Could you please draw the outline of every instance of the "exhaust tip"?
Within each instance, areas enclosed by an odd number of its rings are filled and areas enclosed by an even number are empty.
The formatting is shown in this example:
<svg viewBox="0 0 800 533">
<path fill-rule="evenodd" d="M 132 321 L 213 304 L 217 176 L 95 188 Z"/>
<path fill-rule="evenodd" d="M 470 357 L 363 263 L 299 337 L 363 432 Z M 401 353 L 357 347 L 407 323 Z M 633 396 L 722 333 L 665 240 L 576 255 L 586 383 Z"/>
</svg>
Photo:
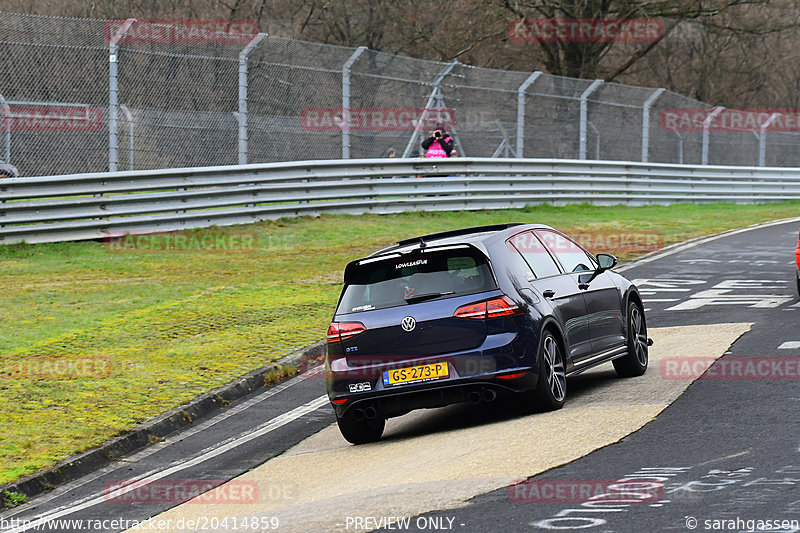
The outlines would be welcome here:
<svg viewBox="0 0 800 533">
<path fill-rule="evenodd" d="M 474 404 L 479 404 L 482 400 L 482 396 L 480 392 L 475 390 L 470 392 L 469 392 L 467 396 L 468 400 Z"/>
<path fill-rule="evenodd" d="M 494 390 L 490 389 L 485 389 L 482 393 L 482 397 L 483 401 L 487 402 L 491 402 L 495 400 L 497 396 L 497 394 Z"/>
</svg>

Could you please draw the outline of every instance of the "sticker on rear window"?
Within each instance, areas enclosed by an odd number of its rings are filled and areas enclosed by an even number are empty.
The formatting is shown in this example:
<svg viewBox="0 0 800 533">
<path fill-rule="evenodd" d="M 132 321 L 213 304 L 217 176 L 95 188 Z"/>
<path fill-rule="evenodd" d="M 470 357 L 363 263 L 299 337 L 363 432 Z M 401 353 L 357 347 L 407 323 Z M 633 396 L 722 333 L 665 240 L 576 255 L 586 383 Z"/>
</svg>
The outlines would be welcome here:
<svg viewBox="0 0 800 533">
<path fill-rule="evenodd" d="M 426 259 L 417 259 L 419 260 L 404 263 L 400 263 L 395 266 L 396 269 L 407 268 L 405 267 L 410 267 L 427 264 L 428 260 Z"/>
</svg>

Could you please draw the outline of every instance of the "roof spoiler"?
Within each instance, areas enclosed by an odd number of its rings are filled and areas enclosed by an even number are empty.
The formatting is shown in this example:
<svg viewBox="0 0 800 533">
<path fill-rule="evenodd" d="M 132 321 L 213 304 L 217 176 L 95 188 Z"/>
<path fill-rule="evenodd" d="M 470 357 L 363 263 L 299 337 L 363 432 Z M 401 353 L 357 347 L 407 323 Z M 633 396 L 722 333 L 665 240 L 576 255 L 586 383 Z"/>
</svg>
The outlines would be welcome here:
<svg viewBox="0 0 800 533">
<path fill-rule="evenodd" d="M 425 241 L 453 237 L 485 232 L 499 231 L 522 225 L 524 223 L 507 223 L 502 224 L 479 226 L 448 231 L 421 236 L 403 240 L 397 241 L 397 245 L 404 246 L 418 244 L 423 248 L 427 245 Z"/>
</svg>

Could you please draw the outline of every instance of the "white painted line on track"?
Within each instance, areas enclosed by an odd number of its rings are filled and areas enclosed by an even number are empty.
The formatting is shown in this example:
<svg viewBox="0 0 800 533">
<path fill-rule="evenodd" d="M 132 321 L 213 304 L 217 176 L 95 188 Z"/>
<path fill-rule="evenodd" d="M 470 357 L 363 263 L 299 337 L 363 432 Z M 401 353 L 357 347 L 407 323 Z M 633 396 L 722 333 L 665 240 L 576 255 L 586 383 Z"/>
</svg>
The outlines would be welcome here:
<svg viewBox="0 0 800 533">
<path fill-rule="evenodd" d="M 704 244 L 726 237 L 746 232 L 779 225 L 800 222 L 800 217 L 791 218 L 773 221 L 724 232 L 714 235 L 695 239 L 688 242 L 675 244 L 664 249 L 614 269 L 616 272 L 623 272 L 627 270 L 652 261 Z"/>
<path fill-rule="evenodd" d="M 305 404 L 280 415 L 272 419 L 254 430 L 202 453 L 194 458 L 182 462 L 163 470 L 148 473 L 127 481 L 130 485 L 115 488 L 115 495 L 122 495 L 135 489 L 143 484 L 158 480 L 206 461 L 277 429 L 328 404 L 329 401 L 327 395 L 323 395 Z M 48 522 L 107 501 L 107 496 L 102 494 L 90 498 L 80 503 L 44 514 L 25 522 L 24 525 L 4 531 L 4 533 L 19 533 L 47 525 Z"/>
<path fill-rule="evenodd" d="M 118 462 L 59 487 L 50 493 L 35 500 L 36 505 L 41 505 L 61 496 L 66 492 L 74 490 L 92 482 L 101 477 L 120 469 L 129 467 L 130 463 L 135 463 L 180 441 L 190 437 L 276 395 L 320 372 L 324 369 L 324 365 L 320 365 L 274 386 L 255 397 L 241 403 L 216 415 L 192 428 L 179 431 L 179 440 L 172 441 L 168 438 L 165 442 L 144 449 Z M 11 518 L 22 513 L 27 510 L 26 506 L 21 506 L 4 515 L 5 519 Z M 89 496 L 71 503 L 77 506 L 95 497 Z M 58 511 L 67 508 L 65 506 L 54 510 Z M 137 480 L 131 478 L 131 482 Z"/>
</svg>

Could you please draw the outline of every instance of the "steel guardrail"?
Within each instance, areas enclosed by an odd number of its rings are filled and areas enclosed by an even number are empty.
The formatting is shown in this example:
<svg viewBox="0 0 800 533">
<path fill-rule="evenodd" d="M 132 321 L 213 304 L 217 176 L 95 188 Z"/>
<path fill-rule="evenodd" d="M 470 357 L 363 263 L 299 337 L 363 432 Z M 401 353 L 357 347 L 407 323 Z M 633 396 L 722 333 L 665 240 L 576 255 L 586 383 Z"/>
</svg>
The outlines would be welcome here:
<svg viewBox="0 0 800 533">
<path fill-rule="evenodd" d="M 642 204 L 710 201 L 759 202 L 800 199 L 800 169 L 781 167 L 748 167 L 639 163 L 635 162 L 535 159 L 457 158 L 435 161 L 387 158 L 383 159 L 320 160 L 244 165 L 17 178 L 0 180 L 0 244 L 52 242 L 103 238 L 129 233 L 147 233 L 248 223 L 276 218 L 327 213 L 387 213 L 407 211 L 464 210 L 517 208 L 540 203 Z"/>
</svg>

